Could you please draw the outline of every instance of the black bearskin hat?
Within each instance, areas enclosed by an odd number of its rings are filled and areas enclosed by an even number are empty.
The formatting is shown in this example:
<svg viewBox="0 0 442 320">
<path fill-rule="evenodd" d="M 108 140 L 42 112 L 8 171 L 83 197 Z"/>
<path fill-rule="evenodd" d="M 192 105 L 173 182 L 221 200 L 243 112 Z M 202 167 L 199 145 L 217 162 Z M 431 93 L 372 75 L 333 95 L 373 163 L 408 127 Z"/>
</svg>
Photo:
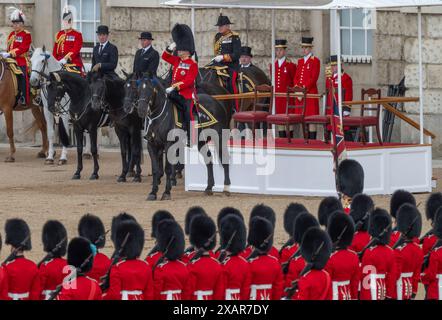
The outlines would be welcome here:
<svg viewBox="0 0 442 320">
<path fill-rule="evenodd" d="M 436 212 L 433 222 L 433 234 L 439 238 L 440 239 L 442 239 L 442 208 L 439 208 Z"/>
<path fill-rule="evenodd" d="M 54 252 L 54 256 L 59 257 L 63 257 L 66 253 L 68 241 L 67 238 L 67 233 L 66 229 L 63 224 L 59 221 L 55 220 L 49 220 L 44 224 L 42 231 L 42 242 L 44 247 L 44 251 L 49 253 L 56 248 L 59 243 L 61 243 L 61 245 L 57 252 Z"/>
<path fill-rule="evenodd" d="M 220 227 L 220 242 L 221 248 L 226 250 L 232 253 L 232 255 L 237 255 L 245 249 L 246 245 L 246 228 L 243 220 L 238 216 L 234 214 L 229 214 L 222 219 Z"/>
<path fill-rule="evenodd" d="M 86 273 L 92 269 L 94 257 L 93 256 L 93 250 L 91 246 L 92 245 L 88 238 L 81 237 L 77 237 L 72 239 L 69 243 L 68 247 L 67 260 L 68 264 L 78 269 L 82 273 Z"/>
<path fill-rule="evenodd" d="M 115 249 L 118 250 L 123 246 L 123 243 L 127 235 L 129 234 L 128 239 L 122 251 L 121 256 L 126 257 L 129 261 L 137 258 L 141 255 L 144 245 L 145 238 L 144 237 L 144 231 L 138 222 L 129 220 L 120 223 L 116 231 L 116 238 Z"/>
<path fill-rule="evenodd" d="M 191 222 L 190 227 L 190 231 L 189 240 L 192 245 L 197 249 L 202 248 L 206 250 L 212 250 L 216 245 L 216 227 L 214 221 L 210 217 L 205 215 L 199 214 L 194 217 Z"/>
<path fill-rule="evenodd" d="M 30 230 L 28 225 L 23 219 L 13 218 L 15 219 L 10 219 L 6 221 L 5 228 L 5 244 L 10 245 L 16 248 L 21 247 L 23 251 L 28 251 L 32 249 L 31 236 Z"/>
<path fill-rule="evenodd" d="M 284 228 L 287 234 L 292 235 L 294 226 L 294 223 L 299 214 L 303 212 L 308 212 L 308 211 L 305 207 L 305 206 L 299 203 L 290 203 L 286 209 L 284 213 Z"/>
<path fill-rule="evenodd" d="M 219 230 L 220 228 L 222 220 L 222 219 L 228 215 L 232 214 L 238 216 L 243 222 L 244 220 L 244 218 L 242 214 L 238 209 L 231 207 L 223 207 L 219 212 L 217 218 L 217 226 Z"/>
<path fill-rule="evenodd" d="M 177 22 L 173 28 L 171 34 L 172 32 L 172 37 L 174 41 L 176 44 L 176 50 L 179 51 L 189 51 L 192 56 L 195 52 L 195 45 L 194 40 L 193 33 L 191 29 L 188 25 L 184 24 L 178 24 Z"/>
<path fill-rule="evenodd" d="M 92 214 L 85 214 L 80 220 L 78 226 L 78 232 L 79 236 L 89 239 L 97 248 L 103 248 L 105 244 L 105 237 L 102 236 L 105 234 L 105 229 L 103 223 L 99 217 Z"/>
<path fill-rule="evenodd" d="M 250 216 L 249 221 L 251 224 L 251 220 L 255 217 L 261 217 L 267 219 L 272 225 L 275 229 L 276 217 L 274 210 L 270 207 L 266 205 L 262 204 L 257 204 L 252 210 Z"/>
<path fill-rule="evenodd" d="M 153 238 L 157 238 L 157 229 L 160 222 L 167 219 L 168 220 L 175 220 L 174 216 L 168 211 L 166 210 L 159 210 L 155 212 L 152 217 L 151 227 L 152 227 L 151 233 L 151 237 Z"/>
<path fill-rule="evenodd" d="M 338 173 L 338 191 L 347 196 L 351 198 L 357 194 L 363 192 L 364 184 L 364 172 L 362 167 L 360 163 L 355 160 L 351 159 L 345 159 L 339 164 Z"/>
<path fill-rule="evenodd" d="M 184 233 L 180 225 L 174 220 L 170 219 L 166 219 L 161 221 L 158 225 L 157 234 L 157 242 L 159 249 L 159 251 L 163 253 L 168 260 L 174 261 L 180 259 L 183 255 L 185 246 Z"/>
<path fill-rule="evenodd" d="M 312 264 L 312 269 L 320 270 L 325 267 L 330 257 L 332 250 L 332 244 L 329 235 L 318 227 L 315 227 L 308 229 L 304 236 L 301 245 L 301 254 L 306 262 Z"/>
<path fill-rule="evenodd" d="M 396 215 L 398 210 L 403 204 L 408 203 L 416 206 L 416 202 L 414 197 L 410 192 L 403 190 L 396 190 L 393 194 L 390 201 L 390 213 L 392 217 L 396 219 Z"/>
<path fill-rule="evenodd" d="M 437 211 L 442 205 L 442 193 L 438 192 L 436 193 L 432 193 L 429 197 L 426 203 L 426 218 L 429 220 L 433 220 Z"/>
<path fill-rule="evenodd" d="M 331 196 L 323 199 L 320 204 L 318 210 L 318 218 L 320 225 L 327 227 L 329 217 L 332 213 L 339 210 L 342 211 L 343 207 L 341 202 L 338 198 Z"/>
<path fill-rule="evenodd" d="M 368 217 L 370 213 L 374 210 L 374 203 L 371 197 L 365 194 L 358 194 L 352 199 L 350 215 L 353 220 L 355 224 L 357 224 L 364 219 L 365 219 L 358 229 L 362 231 L 368 231 L 368 221 L 369 221 Z"/>
<path fill-rule="evenodd" d="M 308 229 L 312 227 L 318 227 L 320 226 L 317 219 L 311 214 L 306 212 L 305 213 L 301 213 L 296 219 L 294 223 L 294 227 L 292 236 L 295 242 L 299 244 L 301 244 L 303 236 Z"/>
<path fill-rule="evenodd" d="M 345 213 L 340 211 L 337 211 L 331 215 L 328 222 L 327 231 L 330 237 L 332 242 L 337 248 L 344 249 L 351 245 L 354 236 L 355 230 L 355 226 L 353 221 L 351 217 Z"/>
<path fill-rule="evenodd" d="M 121 223 L 125 221 L 136 221 L 135 217 L 130 214 L 126 213 L 127 212 L 123 212 L 112 218 L 111 227 L 111 239 L 115 247 L 116 232 L 119 225 Z"/>
<path fill-rule="evenodd" d="M 406 203 L 401 206 L 397 212 L 397 218 L 396 216 L 397 226 L 397 230 L 408 239 L 412 239 L 420 236 L 422 228 L 422 218 L 420 213 L 416 206 L 412 205 L 408 203 Z"/>
<path fill-rule="evenodd" d="M 207 214 L 205 210 L 202 207 L 198 206 L 194 206 L 190 208 L 189 209 L 186 214 L 185 219 L 185 229 L 184 231 L 186 235 L 189 235 L 190 233 L 190 229 L 191 223 L 194 217 L 201 215 L 207 216 Z"/>
<path fill-rule="evenodd" d="M 264 253 L 268 253 L 273 245 L 273 231 L 274 227 L 271 222 L 263 217 L 259 216 L 256 216 L 250 220 L 250 227 L 248 237 L 248 244 L 251 245 L 260 251 Z"/>
<path fill-rule="evenodd" d="M 378 239 L 380 244 L 387 245 L 390 241 L 391 236 L 392 232 L 392 224 L 391 217 L 386 210 L 377 208 L 370 214 L 369 223 L 369 227 L 368 231 L 371 236 Z"/>
</svg>

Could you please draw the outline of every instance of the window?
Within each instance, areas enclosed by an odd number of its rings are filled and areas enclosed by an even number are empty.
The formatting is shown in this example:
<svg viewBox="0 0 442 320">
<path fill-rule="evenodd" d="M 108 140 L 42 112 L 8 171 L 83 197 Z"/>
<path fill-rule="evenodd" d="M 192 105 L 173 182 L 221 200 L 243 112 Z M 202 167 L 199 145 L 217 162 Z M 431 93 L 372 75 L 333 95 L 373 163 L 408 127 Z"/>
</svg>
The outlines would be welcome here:
<svg viewBox="0 0 442 320">
<path fill-rule="evenodd" d="M 82 32 L 83 38 L 85 45 L 91 45 L 96 43 L 96 29 L 100 22 L 101 15 L 100 0 L 61 0 L 61 18 L 63 14 L 63 8 L 68 5 L 73 14 L 74 18 L 74 28 L 81 32 Z"/>
<path fill-rule="evenodd" d="M 370 63 L 373 49 L 373 31 L 375 24 L 374 20 L 375 18 L 375 13 L 373 10 L 365 9 L 346 9 L 341 11 L 340 29 L 341 43 L 341 51 L 344 61 L 351 62 Z"/>
</svg>

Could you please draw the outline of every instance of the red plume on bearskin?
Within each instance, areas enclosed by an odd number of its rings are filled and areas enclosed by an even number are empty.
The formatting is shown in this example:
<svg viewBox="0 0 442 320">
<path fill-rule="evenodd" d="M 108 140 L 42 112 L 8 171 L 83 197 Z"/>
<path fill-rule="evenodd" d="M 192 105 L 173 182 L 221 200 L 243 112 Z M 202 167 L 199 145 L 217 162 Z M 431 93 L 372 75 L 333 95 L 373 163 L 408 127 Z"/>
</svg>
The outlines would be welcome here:
<svg viewBox="0 0 442 320">
<path fill-rule="evenodd" d="M 192 56 L 195 52 L 195 45 L 193 33 L 191 29 L 188 25 L 184 24 L 176 24 L 173 28 L 171 34 L 172 32 L 172 37 L 174 41 L 176 44 L 176 50 L 179 51 L 189 51 Z"/>
</svg>

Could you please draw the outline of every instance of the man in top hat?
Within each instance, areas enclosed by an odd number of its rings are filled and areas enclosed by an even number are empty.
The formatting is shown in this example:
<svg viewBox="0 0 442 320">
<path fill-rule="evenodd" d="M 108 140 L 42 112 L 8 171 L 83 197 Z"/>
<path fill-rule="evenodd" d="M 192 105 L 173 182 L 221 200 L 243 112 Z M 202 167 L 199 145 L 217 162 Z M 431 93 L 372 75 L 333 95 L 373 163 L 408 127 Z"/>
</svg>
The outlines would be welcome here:
<svg viewBox="0 0 442 320">
<path fill-rule="evenodd" d="M 120 261 L 112 267 L 110 274 L 110 283 L 108 291 L 103 295 L 103 299 L 108 300 L 152 300 L 154 291 L 153 288 L 152 267 L 146 262 L 139 258 L 142 252 L 144 244 L 144 231 L 140 225 L 134 221 L 124 221 L 118 227 L 116 233 L 116 239 L 115 248 L 120 253 Z"/>
<path fill-rule="evenodd" d="M 351 208 L 352 198 L 356 195 L 362 193 L 364 188 L 364 172 L 363 168 L 360 163 L 355 160 L 351 159 L 345 159 L 339 163 L 338 170 L 338 191 L 342 197 L 343 207 L 344 211 L 349 215 Z"/>
<path fill-rule="evenodd" d="M 290 203 L 286 209 L 284 213 L 284 229 L 290 238 L 286 242 L 281 248 L 279 252 L 279 259 L 281 264 L 286 263 L 291 256 L 296 252 L 297 248 L 293 235 L 293 232 L 296 218 L 302 213 L 308 212 L 304 205 L 300 203 Z"/>
<path fill-rule="evenodd" d="M 405 190 L 397 189 L 392 195 L 390 201 L 390 214 L 392 218 L 393 222 L 393 230 L 390 242 L 388 246 L 393 247 L 400 238 L 401 234 L 397 229 L 397 212 L 401 206 L 407 203 L 416 206 L 416 201 L 414 196 L 409 192 Z M 415 238 L 414 241 L 419 244 L 419 239 Z"/>
<path fill-rule="evenodd" d="M 156 240 L 154 248 L 150 251 L 146 257 L 145 261 L 152 266 L 156 265 L 158 260 L 163 256 L 163 252 L 160 251 L 158 240 L 158 228 L 160 223 L 165 220 L 175 220 L 174 216 L 168 211 L 164 210 L 157 210 L 152 217 L 152 222 L 151 224 L 152 228 L 151 233 L 151 237 Z"/>
<path fill-rule="evenodd" d="M 67 281 L 63 283 L 60 293 L 56 296 L 56 300 L 102 300 L 102 292 L 98 282 L 90 277 L 86 276 L 86 273 L 91 270 L 93 264 L 94 254 L 94 250 L 92 244 L 88 239 L 81 237 L 76 237 L 69 242 L 67 256 L 68 265 L 71 266 L 72 270 Z"/>
<path fill-rule="evenodd" d="M 241 41 L 238 33 L 232 31 L 230 27 L 232 23 L 228 17 L 220 14 L 216 25 L 218 28 L 218 32 L 215 36 L 214 41 L 214 56 L 213 61 L 222 66 L 227 66 L 230 77 L 229 81 L 227 81 L 227 89 L 231 94 L 238 93 L 237 83 L 236 84 L 239 67 L 239 61 L 241 54 Z M 238 100 L 235 100 L 236 106 L 236 111 L 239 111 L 239 104 Z"/>
<path fill-rule="evenodd" d="M 105 75 L 109 75 L 114 78 L 118 77 L 116 76 L 115 70 L 118 64 L 118 50 L 116 46 L 109 42 L 109 30 L 108 26 L 102 25 L 97 27 L 97 31 L 96 32 L 98 40 L 97 45 L 93 48 L 92 65 L 92 71 L 97 72 L 99 71 Z"/>
<path fill-rule="evenodd" d="M 67 265 L 67 260 L 63 258 L 66 254 L 67 246 L 67 232 L 63 224 L 57 220 L 50 220 L 45 223 L 42 232 L 42 239 L 44 251 L 48 254 L 46 259 L 42 261 L 39 266 L 39 272 L 41 292 L 41 300 L 48 300 L 58 285 L 62 283 L 67 274 L 66 274 L 64 269 Z"/>
<path fill-rule="evenodd" d="M 408 204 L 404 204 L 399 209 L 397 213 L 397 229 L 401 234 L 400 240 L 395 244 L 393 248 L 396 254 L 398 265 L 398 271 L 399 277 L 397 281 L 396 292 L 394 297 L 398 300 L 407 300 L 414 299 L 416 296 L 420 279 L 423 260 L 424 260 L 424 255 L 421 246 L 414 240 L 420 236 L 422 225 L 422 221 L 421 214 L 415 206 Z"/>
<path fill-rule="evenodd" d="M 433 227 L 434 221 L 435 215 L 437 211 L 442 205 L 442 193 L 438 192 L 431 194 L 427 200 L 426 205 L 425 211 L 426 215 L 426 219 L 430 222 L 431 226 Z M 429 252 L 436 242 L 437 238 L 433 232 L 433 228 L 424 235 L 421 239 L 422 250 L 425 256 Z"/>
<path fill-rule="evenodd" d="M 160 259 L 153 267 L 154 295 L 154 300 L 186 300 L 191 297 L 185 295 L 189 276 L 189 272 L 185 263 L 180 260 L 184 252 L 184 232 L 178 223 L 170 218 L 162 221 L 158 224 L 157 235 L 157 242 L 158 248 L 162 254 Z"/>
<path fill-rule="evenodd" d="M 195 46 L 193 38 L 193 34 L 189 26 L 182 24 L 176 24 L 172 30 L 172 36 L 175 42 L 169 45 L 162 55 L 162 59 L 172 66 L 172 79 L 171 86 L 165 90 L 169 99 L 174 102 L 181 111 L 183 115 L 183 128 L 187 133 L 187 143 L 190 144 L 190 121 L 194 121 L 193 114 L 194 100 L 196 97 L 196 86 L 195 82 L 198 74 L 198 64 L 191 57 L 195 52 Z M 177 51 L 178 57 L 172 54 L 175 49 Z"/>
<path fill-rule="evenodd" d="M 4 243 L 11 246 L 11 254 L 14 254 L 3 265 L 4 270 L 6 273 L 8 281 L 8 299 L 13 300 L 39 300 L 41 291 L 37 265 L 33 261 L 26 259 L 23 252 L 32 250 L 31 235 L 29 227 L 25 221 L 21 219 L 10 219 L 6 221 L 5 228 L 6 238 Z"/>
<path fill-rule="evenodd" d="M 29 55 L 30 47 L 32 42 L 32 38 L 30 32 L 24 29 L 25 16 L 21 10 L 14 8 L 14 9 L 10 16 L 10 20 L 12 23 L 13 30 L 9 35 L 7 39 L 7 52 L 1 52 L 0 55 L 4 58 L 10 58 L 14 59 L 21 70 L 22 74 L 18 76 L 18 87 L 20 96 L 19 101 L 20 105 L 25 105 L 29 103 L 30 99 L 29 90 L 29 74 L 28 76 Z"/>
<path fill-rule="evenodd" d="M 241 47 L 240 64 L 240 68 L 248 68 L 252 66 L 253 66 L 252 61 L 253 56 L 252 52 L 252 48 L 247 46 L 243 46 Z"/>
<path fill-rule="evenodd" d="M 330 258 L 326 265 L 325 269 L 330 275 L 332 282 L 332 288 L 333 300 L 357 300 L 360 281 L 359 257 L 356 253 L 348 248 L 351 244 L 354 236 L 355 228 L 352 218 L 348 215 L 341 211 L 336 211 L 329 219 L 327 230 L 333 245 L 333 250 Z"/>
<path fill-rule="evenodd" d="M 133 67 L 133 72 L 139 74 L 148 73 L 153 76 L 156 76 L 159 63 L 159 53 L 153 48 L 152 43 L 153 40 L 151 32 L 141 32 L 139 39 L 141 47 L 136 53 L 135 55 Z"/>
<path fill-rule="evenodd" d="M 81 51 L 83 44 L 83 38 L 81 32 L 73 29 L 73 13 L 66 7 L 63 14 L 62 30 L 58 32 L 55 38 L 55 43 L 53 49 L 53 56 L 59 61 L 60 65 L 66 69 L 66 71 L 82 74 L 83 64 L 80 51 Z"/>
<path fill-rule="evenodd" d="M 297 68 L 294 80 L 294 86 L 302 87 L 306 89 L 307 94 L 318 94 L 317 82 L 320 74 L 320 60 L 314 56 L 312 51 L 314 37 L 302 37 L 302 41 L 301 45 L 303 51 L 304 57 L 298 60 Z M 305 116 L 319 115 L 319 99 L 313 98 L 307 98 L 306 105 Z M 316 139 L 316 125 L 310 125 L 309 132 L 309 139 Z M 301 98 L 295 98 L 295 106 L 302 106 L 303 102 Z M 296 109 L 296 113 L 302 113 L 302 109 Z"/>
<path fill-rule="evenodd" d="M 369 216 L 374 209 L 374 203 L 371 197 L 365 194 L 359 194 L 352 198 L 352 201 L 350 213 L 350 216 L 353 220 L 355 224 L 355 234 L 352 243 L 349 248 L 359 254 L 366 246 L 370 241 L 371 237 L 368 232 L 368 228 Z"/>
</svg>

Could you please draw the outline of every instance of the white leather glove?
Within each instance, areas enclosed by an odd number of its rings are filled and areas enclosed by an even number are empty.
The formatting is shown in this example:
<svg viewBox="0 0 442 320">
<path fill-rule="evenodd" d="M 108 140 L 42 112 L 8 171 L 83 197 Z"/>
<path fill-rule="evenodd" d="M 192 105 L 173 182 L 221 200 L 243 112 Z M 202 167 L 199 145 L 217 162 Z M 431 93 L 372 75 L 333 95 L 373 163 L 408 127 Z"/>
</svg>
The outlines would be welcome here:
<svg viewBox="0 0 442 320">
<path fill-rule="evenodd" d="M 175 90 L 176 90 L 176 88 L 172 86 L 170 87 L 169 87 L 165 90 L 167 95 L 168 94 L 169 94 Z"/>
<path fill-rule="evenodd" d="M 5 52 L 1 52 L 1 56 L 5 59 L 10 57 L 11 55 L 9 53 Z"/>
<path fill-rule="evenodd" d="M 64 59 L 62 59 L 58 61 L 61 66 L 63 66 L 67 63 L 66 59 L 62 58 Z"/>
<path fill-rule="evenodd" d="M 214 61 L 218 62 L 222 62 L 224 60 L 224 56 L 223 55 L 219 55 L 215 57 L 214 60 Z"/>
<path fill-rule="evenodd" d="M 170 44 L 169 45 L 167 48 L 167 50 L 172 52 L 174 51 L 176 47 L 176 43 L 174 42 Z"/>
<path fill-rule="evenodd" d="M 344 117 L 352 115 L 351 114 L 351 112 L 349 111 L 343 111 L 343 115 Z"/>
</svg>

